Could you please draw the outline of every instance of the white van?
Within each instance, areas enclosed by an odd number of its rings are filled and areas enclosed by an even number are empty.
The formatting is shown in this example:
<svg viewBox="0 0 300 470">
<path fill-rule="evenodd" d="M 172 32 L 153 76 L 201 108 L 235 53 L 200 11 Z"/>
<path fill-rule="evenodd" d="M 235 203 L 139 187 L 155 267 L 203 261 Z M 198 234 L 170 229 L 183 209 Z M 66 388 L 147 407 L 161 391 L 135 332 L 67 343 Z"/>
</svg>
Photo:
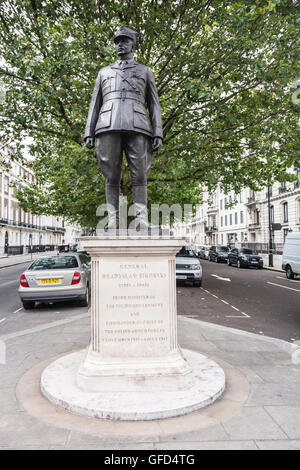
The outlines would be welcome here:
<svg viewBox="0 0 300 470">
<path fill-rule="evenodd" d="M 300 275 L 300 232 L 296 233 L 291 233 L 287 235 L 284 246 L 282 261 L 282 270 L 286 271 L 286 275 L 288 279 L 293 279 L 295 275 Z"/>
</svg>

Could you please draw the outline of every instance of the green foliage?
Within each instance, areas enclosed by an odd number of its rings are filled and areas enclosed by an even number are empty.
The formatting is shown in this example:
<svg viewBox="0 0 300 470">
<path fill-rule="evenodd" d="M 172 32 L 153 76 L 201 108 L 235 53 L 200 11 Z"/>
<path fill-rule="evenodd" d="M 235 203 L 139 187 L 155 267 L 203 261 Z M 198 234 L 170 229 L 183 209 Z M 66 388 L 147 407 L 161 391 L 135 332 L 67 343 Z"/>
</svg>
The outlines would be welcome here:
<svg viewBox="0 0 300 470">
<path fill-rule="evenodd" d="M 98 69 L 116 60 L 112 39 L 119 24 L 125 24 L 139 32 L 135 58 L 153 68 L 161 103 L 165 135 L 163 147 L 155 156 L 149 180 L 149 203 L 195 203 L 200 201 L 202 186 L 211 190 L 220 182 L 224 190 L 234 189 L 236 193 L 243 187 L 259 188 L 269 181 L 288 179 L 287 169 L 299 165 L 299 106 L 292 103 L 291 83 L 299 77 L 298 62 L 299 39 L 297 2 L 292 0 L 246 1 L 227 2 L 219 0 L 84 0 L 13 0 L 0 2 L 0 77 L 7 90 L 5 103 L 0 105 L 1 139 L 20 143 L 25 134 L 35 139 L 30 151 L 34 159 L 33 166 L 38 183 L 18 193 L 21 205 L 35 213 L 62 215 L 85 226 L 96 226 L 96 206 L 104 202 L 104 180 L 99 170 L 95 152 L 86 150 L 83 141 L 83 133 L 91 94 Z M 126 164 L 123 171 L 122 190 L 125 195 L 130 194 L 131 184 Z"/>
</svg>

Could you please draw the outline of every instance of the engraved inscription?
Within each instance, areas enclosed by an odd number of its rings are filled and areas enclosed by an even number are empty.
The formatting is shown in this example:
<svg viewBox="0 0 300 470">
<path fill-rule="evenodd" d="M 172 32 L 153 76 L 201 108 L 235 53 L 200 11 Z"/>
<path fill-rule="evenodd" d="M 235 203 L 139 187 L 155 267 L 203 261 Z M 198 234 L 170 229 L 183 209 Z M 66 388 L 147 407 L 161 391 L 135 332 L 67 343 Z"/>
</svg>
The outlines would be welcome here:
<svg viewBox="0 0 300 470">
<path fill-rule="evenodd" d="M 128 357 L 155 356 L 167 353 L 170 349 L 169 295 L 168 261 L 148 259 L 139 263 L 134 260 L 123 262 L 119 260 L 110 258 L 109 261 L 103 260 L 100 264 L 100 289 L 101 317 L 99 332 L 100 349 L 103 353 L 113 357 L 120 357 L 124 354 Z"/>
</svg>

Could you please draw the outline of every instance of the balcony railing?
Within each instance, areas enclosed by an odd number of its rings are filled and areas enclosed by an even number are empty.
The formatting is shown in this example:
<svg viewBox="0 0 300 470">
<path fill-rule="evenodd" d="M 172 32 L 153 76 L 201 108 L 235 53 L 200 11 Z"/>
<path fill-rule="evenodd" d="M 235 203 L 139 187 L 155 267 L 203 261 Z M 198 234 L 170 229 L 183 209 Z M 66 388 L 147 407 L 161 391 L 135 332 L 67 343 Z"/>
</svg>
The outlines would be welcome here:
<svg viewBox="0 0 300 470">
<path fill-rule="evenodd" d="M 248 224 L 248 228 L 251 229 L 260 228 L 261 225 L 260 222 L 258 222 L 254 223 Z"/>
<path fill-rule="evenodd" d="M 299 180 L 295 182 L 294 183 L 294 188 L 296 189 L 300 187 L 300 181 Z"/>
<path fill-rule="evenodd" d="M 208 232 L 216 231 L 219 229 L 215 226 L 205 226 L 205 231 Z"/>
<path fill-rule="evenodd" d="M 279 187 L 279 194 L 282 194 L 287 192 L 287 188 L 285 187 Z"/>
<path fill-rule="evenodd" d="M 249 197 L 248 198 L 247 204 L 252 204 L 256 202 L 256 198 L 254 194 L 253 196 Z"/>
</svg>

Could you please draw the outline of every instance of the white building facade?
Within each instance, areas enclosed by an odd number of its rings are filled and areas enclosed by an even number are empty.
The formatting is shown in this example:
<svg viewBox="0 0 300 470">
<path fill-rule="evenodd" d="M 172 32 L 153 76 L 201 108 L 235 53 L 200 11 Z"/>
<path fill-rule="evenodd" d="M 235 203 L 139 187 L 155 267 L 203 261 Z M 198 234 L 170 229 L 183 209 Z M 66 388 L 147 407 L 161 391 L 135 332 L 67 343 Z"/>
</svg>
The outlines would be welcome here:
<svg viewBox="0 0 300 470">
<path fill-rule="evenodd" d="M 297 170 L 297 181 L 289 183 L 275 183 L 272 188 L 266 188 L 255 192 L 249 189 L 243 189 L 239 195 L 232 192 L 225 194 L 218 187 L 213 195 L 203 192 L 203 204 L 198 206 L 196 216 L 191 222 L 178 224 L 174 234 L 186 236 L 188 243 L 202 245 L 223 245 L 248 246 L 261 251 L 267 251 L 269 240 L 269 216 L 270 221 L 272 241 L 280 254 L 286 237 L 289 232 L 300 232 L 300 170 Z"/>
<path fill-rule="evenodd" d="M 63 217 L 49 216 L 38 216 L 22 210 L 19 206 L 15 193 L 14 184 L 18 186 L 35 181 L 34 173 L 28 167 L 24 166 L 17 162 L 9 159 L 14 150 L 4 143 L 0 144 L 0 151 L 2 160 L 10 163 L 10 168 L 6 170 L 0 171 L 0 256 L 5 255 L 22 254 L 30 252 L 47 251 L 53 251 L 58 245 L 65 244 L 75 244 L 78 240 L 82 232 L 82 228 L 70 225 L 66 225 Z"/>
</svg>

